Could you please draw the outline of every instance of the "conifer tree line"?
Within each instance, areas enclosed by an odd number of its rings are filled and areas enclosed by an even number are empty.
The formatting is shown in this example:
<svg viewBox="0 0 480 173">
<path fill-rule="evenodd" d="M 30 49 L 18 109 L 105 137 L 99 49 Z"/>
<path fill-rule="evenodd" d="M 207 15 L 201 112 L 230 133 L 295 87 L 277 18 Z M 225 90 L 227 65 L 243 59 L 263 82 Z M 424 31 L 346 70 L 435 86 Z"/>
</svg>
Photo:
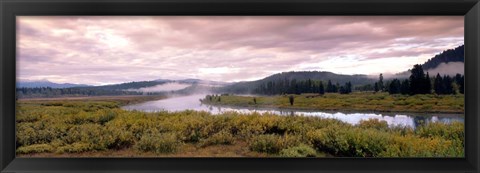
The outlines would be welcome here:
<svg viewBox="0 0 480 173">
<path fill-rule="evenodd" d="M 351 93 L 353 89 L 352 87 L 352 83 L 348 82 L 341 86 L 337 81 L 334 85 L 330 79 L 325 83 L 322 81 L 309 79 L 305 80 L 299 81 L 295 79 L 290 80 L 286 78 L 282 80 L 271 81 L 258 85 L 253 91 L 253 93 L 258 94 L 268 95 L 285 94 L 291 94 L 314 93 L 322 94 L 327 93 L 337 93 L 346 94 Z"/>
<path fill-rule="evenodd" d="M 414 65 L 409 78 L 404 80 L 394 79 L 387 82 L 383 86 L 383 77 L 380 73 L 379 81 L 375 83 L 375 88 L 373 89 L 377 92 L 380 91 L 384 91 L 393 94 L 407 94 L 411 95 L 420 94 L 429 94 L 434 93 L 440 95 L 451 94 L 455 94 L 459 93 L 464 94 L 464 75 L 457 74 L 453 77 L 446 75 L 441 76 L 438 72 L 435 77 L 430 77 L 429 72 L 425 73 L 421 65 Z"/>
</svg>

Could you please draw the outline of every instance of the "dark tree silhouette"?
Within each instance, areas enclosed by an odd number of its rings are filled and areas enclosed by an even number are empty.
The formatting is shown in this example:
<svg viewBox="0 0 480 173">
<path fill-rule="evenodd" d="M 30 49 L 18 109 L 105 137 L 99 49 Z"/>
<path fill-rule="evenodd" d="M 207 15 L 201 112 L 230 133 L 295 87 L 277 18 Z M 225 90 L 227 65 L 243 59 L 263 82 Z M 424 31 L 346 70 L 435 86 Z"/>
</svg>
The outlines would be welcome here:
<svg viewBox="0 0 480 173">
<path fill-rule="evenodd" d="M 430 87 L 426 85 L 428 85 L 426 81 L 427 81 L 425 74 L 421 65 L 417 64 L 418 65 L 414 65 L 413 69 L 411 70 L 410 81 L 410 93 L 411 95 L 418 94 L 427 94 L 429 90 Z"/>
<path fill-rule="evenodd" d="M 323 87 L 323 82 L 320 81 L 319 85 L 319 89 L 318 90 L 319 94 L 323 95 L 325 92 L 324 85 Z"/>
<path fill-rule="evenodd" d="M 384 91 L 383 75 L 382 73 L 381 73 L 379 76 L 378 86 L 380 91 Z"/>
<path fill-rule="evenodd" d="M 290 95 L 289 98 L 290 105 L 292 105 L 293 107 L 294 101 L 294 96 Z"/>
<path fill-rule="evenodd" d="M 410 93 L 410 83 L 408 79 L 406 79 L 402 81 L 400 90 L 401 94 L 405 95 Z"/>
<path fill-rule="evenodd" d="M 435 93 L 439 95 L 441 94 L 445 94 L 445 88 L 443 82 L 443 80 L 439 73 L 437 73 L 437 74 L 434 81 L 434 87 Z"/>
<path fill-rule="evenodd" d="M 399 94 L 401 91 L 401 85 L 399 80 L 397 79 L 392 80 L 389 84 L 389 86 L 388 90 L 389 94 Z"/>
</svg>

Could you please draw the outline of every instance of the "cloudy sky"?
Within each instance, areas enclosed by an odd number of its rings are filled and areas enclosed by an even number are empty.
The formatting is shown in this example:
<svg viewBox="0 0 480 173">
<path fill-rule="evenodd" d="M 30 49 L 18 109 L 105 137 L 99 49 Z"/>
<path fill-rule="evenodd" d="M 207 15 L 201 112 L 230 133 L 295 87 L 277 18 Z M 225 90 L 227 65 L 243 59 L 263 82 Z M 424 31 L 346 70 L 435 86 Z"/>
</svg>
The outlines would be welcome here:
<svg viewBox="0 0 480 173">
<path fill-rule="evenodd" d="M 332 16 L 288 17 L 283 16 L 259 17 L 206 16 L 108 17 L 53 17 L 23 16 L 17 18 L 17 76 L 19 80 L 47 80 L 60 83 L 64 82 L 97 85 L 159 79 L 177 79 L 194 78 L 218 81 L 239 81 L 260 79 L 275 73 L 287 71 L 328 71 L 344 74 L 364 74 L 377 75 L 381 73 L 395 73 L 407 70 L 414 64 L 422 63 L 444 50 L 456 47 L 464 43 L 464 16 L 386 16 L 382 17 L 366 16 Z"/>
</svg>

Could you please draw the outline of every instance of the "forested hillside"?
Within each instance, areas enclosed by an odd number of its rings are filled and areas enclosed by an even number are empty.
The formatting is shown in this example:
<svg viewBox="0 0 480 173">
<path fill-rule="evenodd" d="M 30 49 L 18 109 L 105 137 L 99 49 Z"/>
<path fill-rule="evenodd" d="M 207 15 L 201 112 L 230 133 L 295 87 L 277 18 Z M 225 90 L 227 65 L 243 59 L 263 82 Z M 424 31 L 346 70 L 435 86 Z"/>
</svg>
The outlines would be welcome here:
<svg viewBox="0 0 480 173">
<path fill-rule="evenodd" d="M 436 55 L 432 58 L 430 59 L 422 65 L 423 69 L 426 70 L 432 69 L 437 67 L 438 65 L 442 63 L 457 62 L 464 62 L 464 45 L 462 45 L 454 49 L 449 49 L 441 53 Z"/>
<path fill-rule="evenodd" d="M 247 82 L 239 82 L 225 87 L 221 89 L 222 92 L 237 93 L 246 93 L 269 94 L 292 93 L 296 93 L 301 91 L 312 92 L 319 92 L 319 86 L 320 81 L 323 81 L 324 88 L 327 92 L 327 81 L 329 81 L 339 90 L 341 86 L 347 83 L 351 85 L 361 85 L 370 84 L 375 82 L 375 80 L 370 78 L 365 75 L 348 75 L 336 74 L 331 72 L 317 71 L 302 71 L 298 72 L 285 72 L 272 75 L 260 80 Z M 269 90 L 269 92 L 265 91 Z"/>
</svg>

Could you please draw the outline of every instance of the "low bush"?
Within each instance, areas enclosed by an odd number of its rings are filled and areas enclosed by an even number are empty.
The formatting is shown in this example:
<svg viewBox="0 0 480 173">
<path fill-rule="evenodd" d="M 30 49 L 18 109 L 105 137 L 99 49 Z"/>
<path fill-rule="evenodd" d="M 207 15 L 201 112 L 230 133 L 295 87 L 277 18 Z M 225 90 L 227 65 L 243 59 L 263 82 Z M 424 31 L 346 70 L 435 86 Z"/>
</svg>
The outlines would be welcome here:
<svg viewBox="0 0 480 173">
<path fill-rule="evenodd" d="M 309 146 L 304 144 L 301 145 L 292 147 L 291 147 L 281 150 L 279 156 L 284 157 L 316 157 L 317 153 L 316 154 L 316 150 Z"/>
<path fill-rule="evenodd" d="M 391 135 L 385 132 L 372 129 L 360 129 L 356 128 L 346 133 L 349 146 L 349 151 L 343 151 L 342 154 L 347 156 L 362 157 L 376 157 L 380 155 L 380 153 L 384 151 L 389 144 L 391 140 Z"/>
<path fill-rule="evenodd" d="M 254 137 L 248 142 L 250 150 L 258 152 L 273 153 L 277 153 L 284 148 L 282 143 L 281 136 L 277 135 L 269 134 L 267 135 L 261 135 Z"/>
<path fill-rule="evenodd" d="M 390 141 L 390 137 L 388 133 L 372 129 L 365 129 L 355 128 L 345 129 L 327 128 L 308 133 L 307 137 L 312 145 L 319 151 L 326 151 L 334 155 L 342 156 L 355 157 L 375 157 L 385 150 Z"/>
<path fill-rule="evenodd" d="M 307 134 L 307 138 L 310 144 L 315 148 L 320 151 L 324 151 L 330 153 L 334 155 L 339 155 L 349 150 L 349 146 L 348 141 L 346 137 L 347 136 L 346 134 L 347 130 L 343 129 L 344 130 L 331 127 L 326 128 L 308 132 Z"/>
<path fill-rule="evenodd" d="M 94 124 L 88 123 L 90 124 L 83 124 L 75 126 L 74 126 L 68 130 L 68 135 L 63 137 L 63 139 L 66 143 L 71 144 L 81 142 L 79 143 L 83 143 L 90 144 L 91 149 L 100 150 L 104 150 L 108 149 L 108 146 L 113 145 L 111 144 L 115 142 L 115 139 L 110 134 L 104 126 L 98 124 Z"/>
<path fill-rule="evenodd" d="M 415 131 L 415 133 L 420 136 L 425 138 L 440 137 L 444 139 L 461 142 L 461 146 L 463 143 L 465 137 L 464 124 L 459 122 L 453 122 L 449 124 L 442 123 L 438 122 L 434 122 L 418 127 Z"/>
<path fill-rule="evenodd" d="M 235 140 L 234 136 L 230 133 L 226 131 L 222 131 L 222 132 L 217 133 L 208 138 L 201 141 L 201 146 L 219 145 L 227 145 L 234 144 Z"/>
<path fill-rule="evenodd" d="M 160 133 L 158 134 L 146 134 L 143 136 L 141 138 L 134 146 L 137 150 L 146 152 L 163 153 L 173 153 L 177 151 L 181 144 L 181 143 L 178 139 L 176 134 L 172 133 Z"/>
<path fill-rule="evenodd" d="M 438 138 L 420 138 L 416 136 L 410 135 L 405 136 L 394 136 L 392 142 L 386 147 L 385 151 L 379 154 L 380 157 L 449 157 L 464 157 L 463 147 L 457 146 L 452 143 L 452 141 L 445 140 Z"/>
<path fill-rule="evenodd" d="M 109 136 L 113 139 L 110 143 L 109 143 L 107 147 L 110 149 L 117 149 L 128 148 L 132 146 L 136 140 L 132 132 L 124 129 L 112 127 L 107 127 L 107 134 L 104 135 Z"/>
<path fill-rule="evenodd" d="M 91 144 L 83 142 L 77 142 L 63 146 L 57 148 L 56 153 L 80 153 L 89 151 L 93 151 L 94 149 Z"/>
<path fill-rule="evenodd" d="M 29 145 L 36 144 L 48 143 L 55 139 L 57 139 L 65 135 L 66 135 L 68 127 L 70 126 L 60 123 L 45 121 L 37 121 L 39 122 L 27 123 L 18 123 L 17 126 L 16 136 L 17 140 L 17 145 L 21 146 L 25 146 Z"/>
<path fill-rule="evenodd" d="M 35 144 L 33 145 L 26 146 L 22 147 L 19 147 L 16 152 L 16 153 L 21 154 L 40 153 L 48 153 L 53 151 L 54 149 L 51 145 L 47 144 Z"/>
<path fill-rule="evenodd" d="M 286 135 L 282 136 L 273 134 L 268 134 L 264 135 L 259 135 L 255 137 L 252 137 L 248 142 L 249 147 L 252 151 L 269 153 L 271 154 L 280 152 L 283 149 L 300 144 L 301 142 L 299 137 L 291 135 Z"/>
<path fill-rule="evenodd" d="M 361 120 L 357 126 L 361 128 L 367 129 L 371 128 L 379 130 L 387 130 L 389 129 L 388 124 L 386 121 L 376 119 L 372 118 L 372 119 L 365 120 Z"/>
</svg>

